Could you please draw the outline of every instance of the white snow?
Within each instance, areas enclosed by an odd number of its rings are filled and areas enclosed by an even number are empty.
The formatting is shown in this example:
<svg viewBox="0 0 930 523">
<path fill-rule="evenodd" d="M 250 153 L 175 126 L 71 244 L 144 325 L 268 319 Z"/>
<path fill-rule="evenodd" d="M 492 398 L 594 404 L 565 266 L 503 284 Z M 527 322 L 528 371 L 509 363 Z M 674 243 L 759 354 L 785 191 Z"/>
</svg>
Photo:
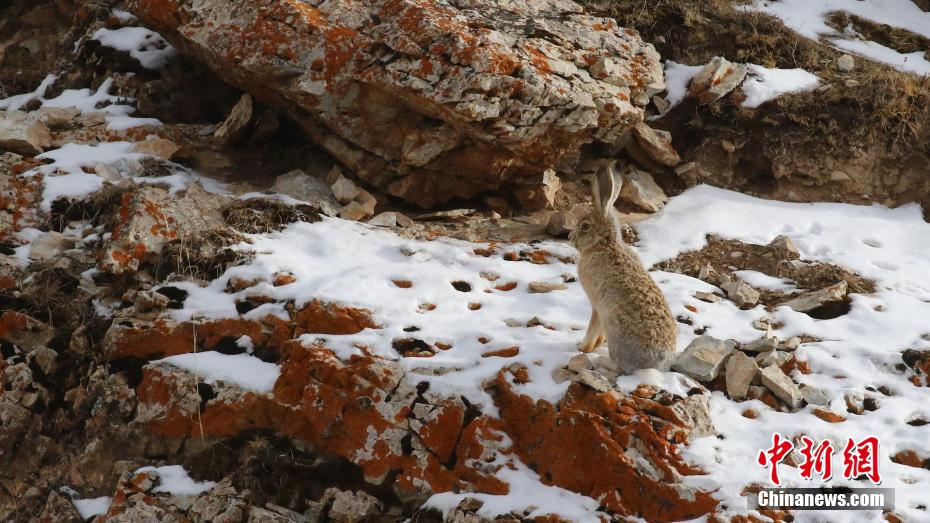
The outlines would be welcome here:
<svg viewBox="0 0 930 523">
<path fill-rule="evenodd" d="M 95 174 L 85 172 L 84 168 L 91 168 L 97 164 L 111 163 L 123 158 L 140 159 L 143 155 L 130 152 L 133 144 L 129 142 L 105 142 L 97 145 L 89 145 L 70 143 L 59 148 L 40 154 L 35 158 L 52 160 L 52 163 L 46 164 L 25 173 L 26 175 L 45 174 L 45 184 L 41 206 L 43 210 L 50 211 L 52 202 L 61 197 L 81 198 L 99 190 L 103 185 L 103 180 Z"/>
<path fill-rule="evenodd" d="M 838 47 L 871 59 L 885 63 L 901 70 L 923 74 L 930 74 L 930 64 L 918 53 L 904 55 L 873 42 L 862 41 L 855 43 L 839 34 L 826 23 L 827 16 L 834 12 L 846 12 L 874 22 L 906 30 L 930 39 L 930 13 L 923 11 L 911 0 L 756 0 L 752 4 L 737 7 L 749 10 L 764 12 L 781 19 L 784 24 L 805 37 L 815 40 L 824 39 Z"/>
<path fill-rule="evenodd" d="M 762 289 L 789 293 L 797 290 L 795 284 L 789 280 L 774 277 L 757 271 L 749 270 L 739 270 L 732 273 L 749 285 L 758 289 Z"/>
<path fill-rule="evenodd" d="M 550 514 L 557 515 L 567 520 L 581 523 L 602 521 L 598 515 L 598 502 L 592 498 L 561 488 L 543 484 L 538 474 L 515 458 L 512 462 L 514 469 L 504 466 L 497 474 L 498 478 L 508 483 L 510 491 L 505 495 L 495 495 L 479 493 L 464 493 L 460 494 L 449 492 L 435 494 L 422 506 L 440 510 L 444 517 L 465 498 L 474 498 L 484 503 L 477 512 L 477 516 L 491 520 L 497 516 L 514 512 L 521 514 L 528 508 L 533 508 L 525 517 L 529 519 Z"/>
<path fill-rule="evenodd" d="M 142 126 L 159 126 L 163 125 L 160 120 L 153 118 L 144 118 L 121 115 L 113 115 L 111 116 L 107 116 L 105 120 L 108 130 L 116 131 L 120 131 Z"/>
<path fill-rule="evenodd" d="M 149 69 L 158 69 L 164 66 L 177 52 L 160 35 L 144 27 L 122 27 L 117 29 L 111 29 L 103 28 L 99 29 L 93 34 L 92 38 L 99 41 L 104 45 L 118 50 L 127 52 L 134 58 L 139 61 L 142 66 Z"/>
<path fill-rule="evenodd" d="M 72 502 L 83 520 L 86 520 L 95 516 L 106 513 L 113 498 L 105 496 L 103 497 L 83 499 L 73 499 Z"/>
<path fill-rule="evenodd" d="M 159 467 L 148 466 L 137 469 L 135 473 L 153 471 L 157 473 L 159 477 L 159 482 L 152 492 L 164 492 L 172 495 L 189 496 L 196 496 L 213 488 L 217 483 L 210 481 L 197 482 L 192 479 L 182 465 L 157 466 Z"/>
<path fill-rule="evenodd" d="M 671 107 L 675 106 L 683 100 L 687 92 L 690 81 L 705 65 L 697 65 L 693 66 L 677 63 L 668 59 L 665 63 L 666 94 L 665 98 L 669 103 Z"/>
<path fill-rule="evenodd" d="M 0 100 L 0 110 L 18 110 L 31 101 L 39 99 L 43 99 L 48 88 L 57 80 L 58 76 L 54 74 L 48 74 L 34 91 L 13 96 Z"/>
<path fill-rule="evenodd" d="M 152 363 L 157 364 L 169 364 L 196 374 L 202 378 L 205 383 L 211 384 L 221 381 L 227 382 L 247 390 L 262 393 L 271 392 L 280 373 L 280 367 L 272 363 L 268 363 L 248 354 L 228 355 L 213 351 L 208 351 L 170 356 Z"/>
<path fill-rule="evenodd" d="M 920 75 L 930 75 L 930 62 L 925 57 L 924 52 L 918 51 L 910 53 L 902 53 L 875 42 L 855 39 L 833 39 L 833 44 L 842 49 L 876 61 L 885 63 L 899 70 Z"/>
<path fill-rule="evenodd" d="M 113 86 L 113 78 L 108 78 L 101 83 L 96 91 L 88 88 L 76 89 L 66 89 L 58 96 L 51 99 L 45 99 L 42 103 L 42 107 L 75 107 L 83 113 L 98 112 L 104 112 L 114 115 L 129 115 L 135 110 L 132 106 L 124 104 L 127 102 L 131 103 L 132 99 L 116 96 L 108 93 Z"/>
<path fill-rule="evenodd" d="M 754 64 L 747 64 L 748 74 L 740 89 L 747 96 L 741 106 L 749 108 L 755 108 L 766 102 L 785 94 L 811 90 L 819 85 L 820 79 L 815 75 L 803 69 L 773 69 Z"/>
<path fill-rule="evenodd" d="M 137 17 L 131 13 L 127 11 L 115 8 L 110 11 L 120 22 L 125 23 L 132 23 L 136 21 Z"/>
</svg>

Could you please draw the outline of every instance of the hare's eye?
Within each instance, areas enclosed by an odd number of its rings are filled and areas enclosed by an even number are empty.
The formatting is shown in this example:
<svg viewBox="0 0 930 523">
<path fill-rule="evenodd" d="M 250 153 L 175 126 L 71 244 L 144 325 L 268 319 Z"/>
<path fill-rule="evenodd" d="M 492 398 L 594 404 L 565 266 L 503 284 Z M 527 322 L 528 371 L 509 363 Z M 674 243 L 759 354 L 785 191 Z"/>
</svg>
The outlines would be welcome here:
<svg viewBox="0 0 930 523">
<path fill-rule="evenodd" d="M 591 224 L 587 222 L 585 222 L 581 224 L 581 230 L 583 231 L 587 231 L 591 228 Z"/>
</svg>

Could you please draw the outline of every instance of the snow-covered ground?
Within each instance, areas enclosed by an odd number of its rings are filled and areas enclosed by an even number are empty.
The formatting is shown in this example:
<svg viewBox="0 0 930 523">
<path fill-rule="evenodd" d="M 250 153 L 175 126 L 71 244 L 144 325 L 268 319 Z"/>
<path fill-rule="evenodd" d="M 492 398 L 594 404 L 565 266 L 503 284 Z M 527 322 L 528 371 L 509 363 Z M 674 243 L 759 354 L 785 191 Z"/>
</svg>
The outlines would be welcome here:
<svg viewBox="0 0 930 523">
<path fill-rule="evenodd" d="M 768 13 L 781 19 L 786 25 L 806 38 L 817 40 L 822 38 L 836 47 L 891 66 L 899 70 L 930 76 L 930 62 L 925 57 L 923 52 L 902 53 L 873 41 L 868 41 L 849 27 L 839 33 L 827 24 L 827 17 L 833 12 L 845 12 L 878 23 L 906 30 L 930 39 L 930 13 L 922 11 L 912 0 L 756 0 L 745 9 Z"/>
<path fill-rule="evenodd" d="M 691 442 L 686 457 L 709 472 L 690 481 L 711 491 L 733 508 L 745 507 L 741 487 L 754 482 L 766 484 L 769 472 L 755 464 L 756 453 L 767 447 L 775 430 L 786 436 L 804 433 L 818 440 L 828 438 L 840 447 L 848 436 L 857 440 L 873 434 L 881 439 L 883 485 L 896 489 L 897 513 L 917 519 L 926 514 L 913 507 L 926 501 L 922 493 L 930 482 L 930 471 L 892 463 L 889 456 L 906 449 L 930 456 L 926 428 L 906 424 L 916 417 L 930 419 L 926 389 L 916 387 L 894 368 L 905 348 L 930 348 L 930 342 L 920 337 L 930 332 L 930 246 L 924 240 L 930 233 L 917 205 L 893 209 L 836 204 L 798 204 L 768 201 L 702 185 L 673 198 L 663 210 L 637 225 L 640 241 L 637 250 L 647 266 L 702 246 L 707 233 L 763 245 L 782 233 L 794 239 L 804 259 L 839 263 L 878 283 L 874 295 L 854 295 L 850 313 L 832 320 L 818 320 L 781 306 L 772 314 L 780 326 L 774 333 L 782 339 L 804 334 L 825 340 L 801 345 L 796 354 L 814 371 L 810 375 L 794 374 L 797 381 L 819 387 L 830 396 L 832 410 L 847 416 L 847 421 L 831 425 L 811 414 L 812 406 L 796 413 L 778 413 L 757 401 L 735 402 L 716 392 L 712 398 L 713 418 L 722 438 L 710 437 Z M 371 309 L 382 329 L 369 329 L 355 335 L 322 337 L 344 358 L 358 352 L 357 344 L 368 346 L 374 353 L 399 360 L 410 371 L 441 368 L 455 371 L 428 378 L 432 390 L 465 395 L 491 413 L 494 408 L 480 386 L 504 364 L 523 363 L 530 369 L 531 383 L 519 387 L 526 394 L 553 402 L 563 394 L 566 384 L 555 384 L 550 371 L 566 363 L 583 334 L 589 308 L 579 283 L 569 281 L 565 290 L 532 295 L 527 288 L 530 281 L 559 282 L 576 268 L 568 259 L 574 250 L 563 242 L 500 245 L 497 254 L 486 258 L 473 252 L 487 245 L 444 239 L 421 241 L 406 239 L 388 231 L 332 218 L 313 224 L 296 223 L 277 233 L 253 236 L 251 248 L 258 253 L 253 263 L 233 268 L 205 288 L 192 283 L 171 284 L 191 292 L 184 309 L 171 312 L 176 319 L 236 317 L 235 298 L 251 293 L 302 303 L 319 298 Z M 681 274 L 654 272 L 653 276 L 666 293 L 674 313 L 692 316 L 694 326 L 679 325 L 679 350 L 695 336 L 694 329 L 705 326 L 709 335 L 749 342 L 762 334 L 751 326 L 753 320 L 770 315 L 760 306 L 743 312 L 727 301 L 710 304 L 692 298 L 696 290 L 715 290 L 714 286 Z M 403 358 L 390 346 L 393 339 L 411 337 L 453 346 L 429 358 Z M 846 414 L 845 393 L 862 394 L 881 387 L 891 391 L 890 397 L 876 393 L 880 409 L 860 415 Z M 553 254 L 548 264 L 504 260 L 503 253 L 540 248 Z M 225 291 L 230 277 L 263 282 L 233 295 Z M 872 520 L 874 514 L 847 512 L 829 515 L 833 521 Z M 763 274 L 743 274 L 761 287 L 787 285 Z M 481 357 L 483 353 L 519 346 L 519 354 L 513 358 Z M 289 272 L 297 278 L 293 284 L 275 287 L 270 283 L 278 272 Z M 277 304 L 265 304 L 246 315 L 284 314 Z M 790 468 L 782 473 L 788 486 L 809 486 Z M 758 419 L 747 419 L 740 414 L 749 406 L 760 412 Z M 834 478 L 832 485 L 868 486 L 861 483 Z M 410 288 L 397 287 L 392 280 L 412 281 Z M 471 290 L 462 292 L 452 282 L 466 282 Z M 495 288 L 505 283 L 517 283 L 509 292 Z M 542 326 L 526 326 L 535 316 Z M 482 277 L 481 273 L 496 275 L 495 282 Z M 800 513 L 802 522 L 818 518 Z"/>
</svg>

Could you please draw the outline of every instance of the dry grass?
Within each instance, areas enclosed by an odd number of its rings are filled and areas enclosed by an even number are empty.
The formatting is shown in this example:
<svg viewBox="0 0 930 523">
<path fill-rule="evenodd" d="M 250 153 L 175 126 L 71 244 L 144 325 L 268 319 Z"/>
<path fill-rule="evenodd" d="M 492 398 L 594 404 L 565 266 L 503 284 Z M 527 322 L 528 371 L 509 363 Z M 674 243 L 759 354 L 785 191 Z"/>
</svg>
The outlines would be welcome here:
<svg viewBox="0 0 930 523">
<path fill-rule="evenodd" d="M 826 45 L 802 38 L 773 17 L 764 14 L 738 11 L 730 0 L 579 0 L 594 14 L 613 17 L 622 26 L 636 28 L 646 40 L 654 43 L 664 58 L 687 64 L 705 63 L 714 56 L 720 55 L 732 60 L 782 68 L 803 68 L 821 77 L 831 88 L 825 92 L 815 91 L 784 96 L 751 112 L 718 103 L 698 116 L 708 125 L 728 126 L 738 131 L 743 126 L 757 130 L 760 138 L 772 149 L 785 149 L 804 143 L 807 149 L 837 154 L 855 147 L 883 144 L 890 154 L 904 156 L 917 152 L 930 153 L 930 78 L 899 72 L 884 65 L 857 59 L 857 68 L 850 73 L 839 73 L 834 62 L 842 53 Z M 903 51 L 913 46 L 928 45 L 912 34 L 876 25 L 860 24 L 856 28 L 881 42 L 892 43 Z M 846 86 L 846 80 L 853 80 L 860 85 Z"/>
<path fill-rule="evenodd" d="M 290 223 L 301 221 L 311 223 L 321 220 L 319 214 L 307 205 L 291 206 L 270 198 L 253 198 L 235 202 L 224 210 L 224 218 L 229 225 L 239 232 L 250 234 L 266 233 L 280 230 Z"/>
</svg>

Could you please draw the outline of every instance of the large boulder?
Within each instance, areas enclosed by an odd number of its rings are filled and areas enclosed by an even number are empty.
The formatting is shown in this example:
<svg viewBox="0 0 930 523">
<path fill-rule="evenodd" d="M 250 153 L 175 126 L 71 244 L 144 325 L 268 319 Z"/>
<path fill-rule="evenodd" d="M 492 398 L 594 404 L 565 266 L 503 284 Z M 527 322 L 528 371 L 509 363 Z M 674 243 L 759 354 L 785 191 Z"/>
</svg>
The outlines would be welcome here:
<svg viewBox="0 0 930 523">
<path fill-rule="evenodd" d="M 387 0 L 310 3 L 287 0 L 240 2 L 233 0 L 130 0 L 129 9 L 178 48 L 208 65 L 221 77 L 264 103 L 283 108 L 300 122 L 310 137 L 370 184 L 425 207 L 456 197 L 468 197 L 497 188 L 507 180 L 536 179 L 545 169 L 554 167 L 564 155 L 591 141 L 616 142 L 641 120 L 649 96 L 665 89 L 659 54 L 634 31 L 618 27 L 613 19 L 585 15 L 578 4 L 565 0 L 470 0 L 440 1 Z"/>
</svg>

